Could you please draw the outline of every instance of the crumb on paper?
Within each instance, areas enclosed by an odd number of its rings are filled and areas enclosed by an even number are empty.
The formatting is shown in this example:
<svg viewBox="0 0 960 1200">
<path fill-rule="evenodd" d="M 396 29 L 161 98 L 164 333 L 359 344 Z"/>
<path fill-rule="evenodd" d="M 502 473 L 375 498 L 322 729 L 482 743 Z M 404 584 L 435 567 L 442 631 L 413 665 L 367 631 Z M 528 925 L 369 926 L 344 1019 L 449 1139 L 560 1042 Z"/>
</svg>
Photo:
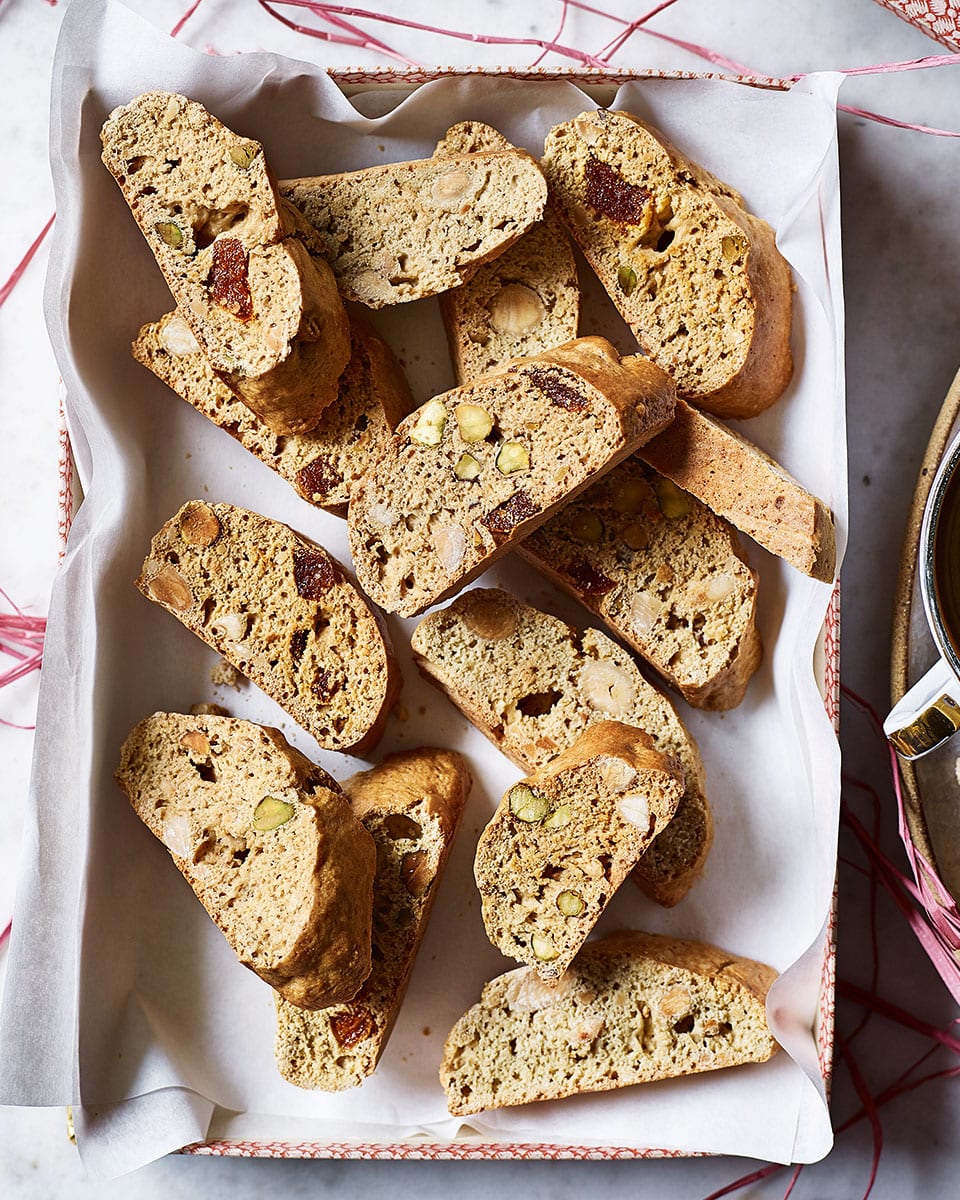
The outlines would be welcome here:
<svg viewBox="0 0 960 1200">
<path fill-rule="evenodd" d="M 210 680 L 213 685 L 231 687 L 239 690 L 246 679 L 237 668 L 224 659 L 220 659 L 210 670 Z"/>
<path fill-rule="evenodd" d="M 399 700 L 394 705 L 392 711 L 393 714 L 396 719 L 401 722 L 406 722 L 409 718 L 409 712 L 405 705 Z"/>
<path fill-rule="evenodd" d="M 230 716 L 229 710 L 218 704 L 210 702 L 192 704 L 189 710 L 190 715 L 199 716 L 204 716 L 209 715 L 226 717 Z"/>
</svg>

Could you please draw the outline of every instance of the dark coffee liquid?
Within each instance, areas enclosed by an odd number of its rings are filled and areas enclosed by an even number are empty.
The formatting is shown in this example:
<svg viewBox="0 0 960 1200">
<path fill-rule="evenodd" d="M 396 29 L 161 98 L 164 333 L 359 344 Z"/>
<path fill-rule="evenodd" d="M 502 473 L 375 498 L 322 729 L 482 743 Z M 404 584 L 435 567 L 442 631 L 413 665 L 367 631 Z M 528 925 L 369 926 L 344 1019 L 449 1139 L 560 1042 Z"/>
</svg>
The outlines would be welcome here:
<svg viewBox="0 0 960 1200">
<path fill-rule="evenodd" d="M 960 468 L 953 472 L 943 495 L 933 547 L 933 576 L 936 601 L 947 636 L 955 653 L 960 657 Z"/>
</svg>

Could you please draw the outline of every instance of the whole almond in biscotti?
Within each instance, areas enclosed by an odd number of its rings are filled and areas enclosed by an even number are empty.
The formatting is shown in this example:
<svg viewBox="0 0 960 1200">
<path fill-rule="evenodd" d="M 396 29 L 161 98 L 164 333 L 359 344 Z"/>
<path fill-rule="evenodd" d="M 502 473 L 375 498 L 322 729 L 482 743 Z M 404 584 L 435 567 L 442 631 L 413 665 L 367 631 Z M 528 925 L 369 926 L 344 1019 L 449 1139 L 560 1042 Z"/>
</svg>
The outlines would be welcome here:
<svg viewBox="0 0 960 1200">
<path fill-rule="evenodd" d="M 156 534 L 136 584 L 144 595 L 164 607 L 275 700 L 322 748 L 362 754 L 377 744 L 402 680 L 385 627 L 361 596 L 345 569 L 327 552 L 280 523 L 229 504 L 191 500 Z"/>
<path fill-rule="evenodd" d="M 275 433 L 297 433 L 315 427 L 323 409 L 337 397 L 337 382 L 351 354 L 346 313 L 318 241 L 295 210 L 281 201 L 259 143 L 232 133 L 199 104 L 177 94 L 157 91 L 143 94 L 110 114 L 102 129 L 103 161 L 118 183 L 174 295 L 180 311 L 216 372 Z"/>
<path fill-rule="evenodd" d="M 282 181 L 281 194 L 299 208 L 319 235 L 343 296 L 376 308 L 431 296 L 466 283 L 479 266 L 506 250 L 543 214 L 547 188 L 537 161 L 525 151 L 512 148 L 491 153 L 466 154 L 443 160 L 429 159 L 382 165 L 343 174 Z"/>
<path fill-rule="evenodd" d="M 343 782 L 354 813 L 373 838 L 377 851 L 377 871 L 374 883 L 373 967 L 362 988 L 351 1001 L 308 1013 L 278 996 L 275 1054 L 280 1074 L 298 1087 L 334 1091 L 358 1086 L 373 1072 L 385 1048 L 401 1006 L 471 784 L 470 772 L 461 756 L 451 751 L 423 748 L 392 754 L 378 765 Z"/>
<path fill-rule="evenodd" d="M 764 451 L 722 423 L 678 400 L 675 418 L 668 429 L 644 446 L 638 456 L 771 552 L 814 579 L 832 583 L 837 565 L 835 525 L 829 508 Z"/>
<path fill-rule="evenodd" d="M 442 293 L 440 303 L 458 384 L 466 382 L 516 357 L 533 356 L 577 337 L 580 299 L 576 264 L 569 235 L 549 202 L 541 219 L 509 249 L 493 261 L 484 264 L 464 286 Z M 509 149 L 511 144 L 498 131 L 482 123 L 468 120 L 451 127 L 435 149 L 434 157 L 449 157 L 464 153 Z"/>
<path fill-rule="evenodd" d="M 323 411 L 318 425 L 306 434 L 276 435 L 218 377 L 203 354 L 188 325 L 178 313 L 168 313 L 158 321 L 143 326 L 132 346 L 132 355 L 198 411 L 239 440 L 244 447 L 288 481 L 307 502 L 344 512 L 352 487 L 379 456 L 397 424 L 414 406 L 408 383 L 394 354 L 366 321 L 350 316 L 352 356 L 339 381 L 337 400 Z"/>
<path fill-rule="evenodd" d="M 684 771 L 685 791 L 673 819 L 651 844 L 632 872 L 633 881 L 656 902 L 671 907 L 684 897 L 703 870 L 713 839 L 712 813 L 705 794 L 704 771 L 698 747 L 667 698 L 645 680 L 629 653 L 596 629 L 576 630 L 560 619 L 522 603 L 502 590 L 478 588 L 467 592 L 444 609 L 427 615 L 416 628 L 411 642 L 416 666 L 508 757 L 527 772 L 542 769 L 591 725 L 612 719 L 643 730 L 651 736 L 656 750 L 678 761 Z"/>
<path fill-rule="evenodd" d="M 601 109 L 585 113 L 552 129 L 546 139 L 542 164 L 549 183 L 551 199 L 644 351 L 675 378 L 679 395 L 699 407 L 725 417 L 750 417 L 768 407 L 782 394 L 791 377 L 791 276 L 769 225 L 746 211 L 737 192 L 685 157 L 662 134 L 630 114 Z"/>
<path fill-rule="evenodd" d="M 673 412 L 673 384 L 657 366 L 637 356 L 623 358 L 602 338 L 583 338 L 534 358 L 513 360 L 502 372 L 488 375 L 430 400 L 401 423 L 380 462 L 352 493 L 348 516 L 351 553 L 359 582 L 369 597 L 386 610 L 410 617 L 456 592 L 550 516 L 554 510 L 668 424 Z"/>
<path fill-rule="evenodd" d="M 450 1112 L 456 1115 L 615 1088 L 768 1060 L 780 1049 L 766 1022 L 765 997 L 777 973 L 771 967 L 704 943 L 625 930 L 587 944 L 555 986 L 546 986 L 528 966 L 495 978 L 483 988 L 481 1000 L 463 1015 L 447 1037 L 440 1073 Z"/>
<path fill-rule="evenodd" d="M 287 743 L 279 731 L 225 716 L 157 713 L 138 724 L 125 741 L 115 778 L 138 815 L 169 851 L 175 863 L 243 963 L 297 1007 L 316 1008 L 352 999 L 370 971 L 373 886 L 376 853 L 373 842 L 333 779 Z"/>
<path fill-rule="evenodd" d="M 609 721 L 593 724 L 546 766 L 510 787 L 479 839 L 475 860 L 475 875 L 482 902 L 482 916 L 488 937 L 501 952 L 533 967 L 541 978 L 550 983 L 562 977 L 614 894 L 652 842 L 671 820 L 684 793 L 684 774 L 679 762 L 654 750 L 650 735 L 621 723 Z"/>
<path fill-rule="evenodd" d="M 629 644 L 695 707 L 727 710 L 739 704 L 763 654 L 756 619 L 758 577 L 746 562 L 734 528 L 704 505 L 633 455 L 567 505 L 517 548 L 524 558 L 607 623 L 612 632 Z"/>
</svg>

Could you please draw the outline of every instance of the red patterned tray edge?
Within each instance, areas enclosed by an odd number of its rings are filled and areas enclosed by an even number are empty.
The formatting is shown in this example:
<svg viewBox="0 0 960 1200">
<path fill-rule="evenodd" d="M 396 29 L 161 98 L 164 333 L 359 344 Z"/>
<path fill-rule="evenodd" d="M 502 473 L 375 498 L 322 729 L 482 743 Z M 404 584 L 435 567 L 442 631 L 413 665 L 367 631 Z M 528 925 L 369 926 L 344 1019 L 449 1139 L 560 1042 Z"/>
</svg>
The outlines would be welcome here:
<svg viewBox="0 0 960 1200">
<path fill-rule="evenodd" d="M 875 1 L 918 29 L 925 34 L 953 50 L 960 50 L 960 7 L 948 0 L 877 0 Z"/>
</svg>

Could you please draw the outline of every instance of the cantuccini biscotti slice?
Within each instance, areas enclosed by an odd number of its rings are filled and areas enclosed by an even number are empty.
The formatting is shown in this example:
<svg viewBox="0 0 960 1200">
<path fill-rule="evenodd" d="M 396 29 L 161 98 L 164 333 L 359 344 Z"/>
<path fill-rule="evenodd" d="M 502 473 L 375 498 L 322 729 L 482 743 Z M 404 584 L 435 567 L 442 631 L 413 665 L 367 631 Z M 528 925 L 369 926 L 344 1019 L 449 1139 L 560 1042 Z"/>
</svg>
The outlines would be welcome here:
<svg viewBox="0 0 960 1200">
<path fill-rule="evenodd" d="M 817 580 L 832 582 L 836 569 L 836 543 L 833 516 L 825 504 L 802 487 L 782 466 L 751 442 L 722 423 L 678 400 L 675 419 L 671 426 L 641 449 L 640 457 L 768 550 Z"/>
<path fill-rule="evenodd" d="M 734 529 L 711 510 L 634 456 L 620 465 L 566 506 L 518 547 L 519 554 L 601 618 L 695 706 L 708 709 L 729 709 L 739 704 L 763 654 L 756 622 L 757 576 L 747 564 Z"/>
<path fill-rule="evenodd" d="M 550 516 L 553 511 L 669 423 L 673 408 L 673 384 L 657 366 L 637 356 L 623 358 L 601 337 L 579 339 L 535 358 L 514 360 L 500 373 L 488 375 L 430 400 L 401 423 L 376 469 L 352 491 L 348 519 L 351 552 L 359 582 L 371 599 L 389 611 L 410 617 L 456 592 Z"/>
<path fill-rule="evenodd" d="M 589 262 L 646 353 L 674 377 L 679 394 L 697 406 L 727 417 L 749 417 L 770 406 L 786 388 L 792 373 L 790 342 L 792 295 L 791 271 L 776 247 L 773 229 L 744 209 L 740 195 L 684 156 L 660 133 L 630 114 L 601 109 L 583 114 L 549 131 L 542 162 L 553 200 Z"/>
<path fill-rule="evenodd" d="M 475 876 L 481 897 L 484 926 L 491 942 L 507 956 L 532 966 L 543 980 L 556 981 L 564 974 L 613 895 L 652 842 L 672 818 L 685 790 L 681 764 L 653 749 L 652 738 L 641 730 L 609 720 L 590 726 L 556 758 L 509 789 L 481 835 L 475 856 Z"/>
<path fill-rule="evenodd" d="M 322 507 L 344 510 L 352 487 L 377 458 L 398 423 L 413 408 L 413 400 L 403 371 L 389 347 L 364 320 L 350 317 L 352 356 L 339 381 L 337 400 L 324 410 L 316 427 L 308 432 L 283 436 L 273 432 L 216 376 L 180 313 L 168 313 L 157 322 L 144 325 L 132 346 L 132 355 L 198 411 L 239 440 L 243 446 L 287 480 L 306 501 Z"/>
<path fill-rule="evenodd" d="M 506 252 L 481 267 L 466 285 L 441 294 L 440 304 L 458 383 L 464 383 L 497 367 L 511 358 L 532 356 L 577 338 L 579 314 L 579 289 L 574 251 L 562 222 L 548 202 L 542 218 Z M 468 121 L 451 127 L 435 149 L 435 158 L 467 153 L 511 148 L 509 142 L 496 130 L 484 123 Z"/>
<path fill-rule="evenodd" d="M 279 731 L 229 717 L 157 713 L 140 723 L 124 742 L 116 778 L 140 818 L 169 851 L 175 863 L 243 963 L 271 985 L 291 1004 L 313 1009 L 354 997 L 369 972 L 375 852 L 373 842 L 332 778 L 289 745 Z"/>
<path fill-rule="evenodd" d="M 463 284 L 481 264 L 505 250 L 542 215 L 547 189 L 538 163 L 528 152 L 511 148 L 497 152 L 462 155 L 452 159 L 428 159 L 377 166 L 342 174 L 282 181 L 281 194 L 297 206 L 319 234 L 343 296 L 376 308 L 431 296 Z"/>
<path fill-rule="evenodd" d="M 670 906 L 681 900 L 703 869 L 713 838 L 713 820 L 704 789 L 704 772 L 699 750 L 668 699 L 647 682 L 628 653 L 596 629 L 577 631 L 561 620 L 521 603 L 501 589 L 472 589 L 443 610 L 428 615 L 416 628 L 411 645 L 418 666 L 502 752 L 527 771 L 542 769 L 591 725 L 612 719 L 645 731 L 653 738 L 655 749 L 681 763 L 686 787 L 673 820 L 651 844 L 632 873 L 633 880 L 656 902 Z"/>
<path fill-rule="evenodd" d="M 447 1038 L 440 1073 L 450 1112 L 455 1115 L 643 1083 L 768 1060 L 780 1049 L 766 1022 L 765 999 L 777 973 L 769 966 L 704 943 L 624 930 L 586 945 L 556 986 L 546 986 L 529 966 L 509 972 L 485 985 L 481 999 L 456 1024 Z"/>
<path fill-rule="evenodd" d="M 385 1048 L 401 1005 L 472 780 L 462 756 L 450 751 L 425 748 L 390 755 L 382 763 L 343 782 L 355 815 L 370 833 L 377 848 L 377 870 L 374 884 L 373 967 L 362 988 L 350 1002 L 307 1013 L 277 996 L 276 1058 L 281 1075 L 299 1087 L 335 1091 L 358 1086 L 373 1072 Z"/>
<path fill-rule="evenodd" d="M 233 505 L 191 500 L 156 533 L 136 584 L 145 596 L 163 606 L 280 704 L 323 748 L 362 754 L 377 744 L 402 680 L 382 619 L 366 603 L 342 566 L 325 551 L 280 523 Z"/>
<path fill-rule="evenodd" d="M 199 104 L 177 94 L 157 91 L 143 94 L 110 114 L 102 129 L 103 161 L 115 178 L 154 255 L 186 320 L 214 369 L 276 433 L 302 432 L 315 426 L 323 409 L 337 397 L 337 381 L 350 356 L 349 326 L 333 275 L 315 236 L 296 211 L 280 200 L 260 144 L 232 133 Z"/>
</svg>

